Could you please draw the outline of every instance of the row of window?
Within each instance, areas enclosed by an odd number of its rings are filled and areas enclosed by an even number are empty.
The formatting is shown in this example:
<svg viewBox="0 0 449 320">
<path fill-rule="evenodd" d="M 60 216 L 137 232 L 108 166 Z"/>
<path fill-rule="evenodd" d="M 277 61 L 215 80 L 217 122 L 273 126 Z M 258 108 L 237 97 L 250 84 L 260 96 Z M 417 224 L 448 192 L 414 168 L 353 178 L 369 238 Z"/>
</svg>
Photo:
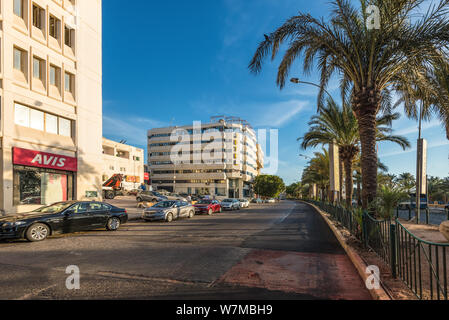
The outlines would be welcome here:
<svg viewBox="0 0 449 320">
<path fill-rule="evenodd" d="M 68 119 L 51 114 L 28 107 L 21 104 L 15 103 L 15 115 L 14 113 L 15 124 L 18 125 L 42 131 L 53 134 L 57 134 L 63 136 L 72 137 L 72 121 Z"/>
<path fill-rule="evenodd" d="M 27 70 L 28 52 L 25 50 L 14 46 L 14 58 L 13 65 L 14 69 L 23 73 L 26 79 L 27 77 Z M 40 80 L 46 88 L 46 69 L 47 62 L 44 60 L 36 56 L 33 56 L 32 63 L 32 71 L 33 79 Z M 62 86 L 61 68 L 55 65 L 50 64 L 49 71 L 49 85 L 59 88 L 63 87 Z M 64 71 L 64 86 L 65 92 L 69 92 L 74 95 L 75 82 L 75 78 L 74 74 Z"/>
<path fill-rule="evenodd" d="M 34 3 L 32 3 L 32 22 L 33 26 L 41 30 L 44 35 L 46 34 L 46 25 L 47 17 L 46 10 Z M 49 24 L 49 35 L 56 40 L 61 41 L 62 31 L 61 33 L 62 25 L 61 20 L 50 13 L 48 18 Z M 25 21 L 27 20 L 27 8 L 28 0 L 14 0 L 13 12 L 17 16 L 21 18 Z M 64 23 L 64 44 L 69 47 L 74 48 L 75 38 L 75 30 L 71 27 Z"/>
</svg>

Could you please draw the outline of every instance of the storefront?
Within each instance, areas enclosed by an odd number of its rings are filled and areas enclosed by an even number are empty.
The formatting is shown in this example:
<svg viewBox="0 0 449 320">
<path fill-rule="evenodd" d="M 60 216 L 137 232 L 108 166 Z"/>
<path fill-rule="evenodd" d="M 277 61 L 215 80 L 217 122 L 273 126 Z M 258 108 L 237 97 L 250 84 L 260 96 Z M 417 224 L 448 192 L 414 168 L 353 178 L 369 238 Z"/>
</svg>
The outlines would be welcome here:
<svg viewBox="0 0 449 320">
<path fill-rule="evenodd" d="M 60 201 L 65 201 L 74 199 L 74 187 L 75 175 L 77 171 L 77 158 L 61 155 L 19 148 L 13 148 L 13 205 L 45 205 Z"/>
</svg>

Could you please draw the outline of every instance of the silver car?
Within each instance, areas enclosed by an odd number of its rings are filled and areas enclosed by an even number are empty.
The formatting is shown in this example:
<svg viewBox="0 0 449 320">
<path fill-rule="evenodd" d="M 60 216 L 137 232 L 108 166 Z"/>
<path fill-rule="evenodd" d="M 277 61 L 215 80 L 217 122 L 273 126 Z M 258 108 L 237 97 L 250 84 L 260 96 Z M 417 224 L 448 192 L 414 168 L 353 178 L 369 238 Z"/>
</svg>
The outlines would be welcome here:
<svg viewBox="0 0 449 320">
<path fill-rule="evenodd" d="M 192 205 L 185 201 L 168 200 L 160 202 L 151 207 L 145 208 L 143 212 L 142 217 L 145 221 L 163 221 L 170 222 L 176 219 L 183 218 L 181 217 L 193 218 L 195 214 L 195 209 Z"/>
<path fill-rule="evenodd" d="M 238 199 L 225 199 L 221 202 L 221 206 L 223 210 L 239 210 L 242 208 Z"/>
</svg>

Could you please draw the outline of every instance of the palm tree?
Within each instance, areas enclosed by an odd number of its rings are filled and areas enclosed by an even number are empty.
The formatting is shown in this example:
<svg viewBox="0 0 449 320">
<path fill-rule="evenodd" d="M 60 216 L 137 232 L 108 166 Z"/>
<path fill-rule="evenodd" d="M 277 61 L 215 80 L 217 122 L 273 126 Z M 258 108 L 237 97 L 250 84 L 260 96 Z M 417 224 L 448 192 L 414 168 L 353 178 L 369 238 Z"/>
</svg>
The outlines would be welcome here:
<svg viewBox="0 0 449 320">
<path fill-rule="evenodd" d="M 315 147 L 320 144 L 325 144 L 336 143 L 339 149 L 339 156 L 344 165 L 346 198 L 346 204 L 349 208 L 352 204 L 353 190 L 353 162 L 360 150 L 360 139 L 357 120 L 349 106 L 345 105 L 339 107 L 332 99 L 328 99 L 326 106 L 321 108 L 319 114 L 312 117 L 312 120 L 308 123 L 309 127 L 309 131 L 302 137 L 297 140 L 302 140 L 301 148 L 306 149 L 309 147 Z M 391 127 L 392 121 L 399 118 L 399 114 L 387 114 L 377 118 L 377 128 L 376 141 L 391 141 L 400 145 L 404 150 L 411 145 L 405 137 L 392 135 L 392 131 Z"/>
<path fill-rule="evenodd" d="M 316 184 L 321 191 L 321 200 L 324 200 L 328 198 L 328 194 L 329 178 L 330 177 L 329 170 L 329 155 L 327 150 L 323 149 L 321 154 L 320 152 L 314 152 L 314 158 L 310 159 L 308 166 L 304 170 L 301 181 L 302 184 L 307 184 L 311 185 Z"/>
<path fill-rule="evenodd" d="M 301 13 L 289 19 L 280 28 L 265 36 L 248 67 L 254 73 L 259 73 L 266 57 L 271 54 L 272 59 L 276 58 L 282 44 L 288 41 L 289 45 L 278 68 L 277 84 L 281 89 L 285 86 L 292 64 L 303 55 L 303 70 L 308 75 L 316 64 L 321 78 L 318 99 L 320 106 L 329 80 L 335 75 L 340 76 L 343 97 L 351 87 L 352 91 L 352 105 L 359 124 L 359 134 L 361 139 L 362 163 L 363 206 L 367 209 L 368 203 L 376 199 L 377 185 L 376 117 L 382 106 L 382 96 L 386 96 L 398 84 L 404 84 L 403 88 L 408 88 L 410 83 L 427 83 L 422 75 L 426 72 L 423 61 L 432 61 L 442 56 L 441 48 L 449 44 L 449 0 L 440 0 L 439 4 L 431 7 L 423 17 L 417 19 L 413 17 L 425 0 L 360 0 L 360 8 L 347 0 L 331 0 L 333 10 L 329 20 L 317 19 L 308 14 Z M 379 11 L 380 27 L 372 29 L 367 21 L 371 18 L 367 12 L 368 5 L 375 5 Z"/>
<path fill-rule="evenodd" d="M 396 181 L 401 189 L 408 194 L 410 194 L 415 186 L 416 185 L 415 178 L 411 173 L 406 172 L 401 174 L 397 177 Z"/>
</svg>

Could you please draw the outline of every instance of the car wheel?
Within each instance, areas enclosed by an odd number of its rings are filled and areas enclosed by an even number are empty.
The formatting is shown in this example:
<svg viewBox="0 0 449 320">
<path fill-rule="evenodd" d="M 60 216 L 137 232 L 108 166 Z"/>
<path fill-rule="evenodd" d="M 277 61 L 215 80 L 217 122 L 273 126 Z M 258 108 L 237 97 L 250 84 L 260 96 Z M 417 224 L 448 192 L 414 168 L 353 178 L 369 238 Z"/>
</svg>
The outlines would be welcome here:
<svg viewBox="0 0 449 320">
<path fill-rule="evenodd" d="M 213 210 L 211 209 L 208 210 L 208 215 L 212 215 L 213 214 Z"/>
<path fill-rule="evenodd" d="M 221 206 L 218 212 L 221 213 L 222 213 L 222 208 Z"/>
<path fill-rule="evenodd" d="M 142 198 L 138 197 L 136 198 L 137 202 L 142 202 Z"/>
<path fill-rule="evenodd" d="M 29 227 L 26 233 L 26 239 L 31 242 L 35 242 L 42 241 L 46 239 L 50 233 L 50 230 L 48 226 L 44 224 L 40 223 L 36 223 Z"/>
<path fill-rule="evenodd" d="M 121 223 L 119 218 L 115 217 L 113 217 L 108 220 L 106 227 L 108 231 L 117 231 L 119 228 Z"/>
<path fill-rule="evenodd" d="M 172 213 L 169 213 L 166 218 L 166 222 L 170 223 L 171 222 L 173 221 L 173 217 Z"/>
<path fill-rule="evenodd" d="M 193 218 L 195 214 L 194 211 L 190 211 L 189 214 L 188 218 L 189 216 L 189 219 Z"/>
</svg>

